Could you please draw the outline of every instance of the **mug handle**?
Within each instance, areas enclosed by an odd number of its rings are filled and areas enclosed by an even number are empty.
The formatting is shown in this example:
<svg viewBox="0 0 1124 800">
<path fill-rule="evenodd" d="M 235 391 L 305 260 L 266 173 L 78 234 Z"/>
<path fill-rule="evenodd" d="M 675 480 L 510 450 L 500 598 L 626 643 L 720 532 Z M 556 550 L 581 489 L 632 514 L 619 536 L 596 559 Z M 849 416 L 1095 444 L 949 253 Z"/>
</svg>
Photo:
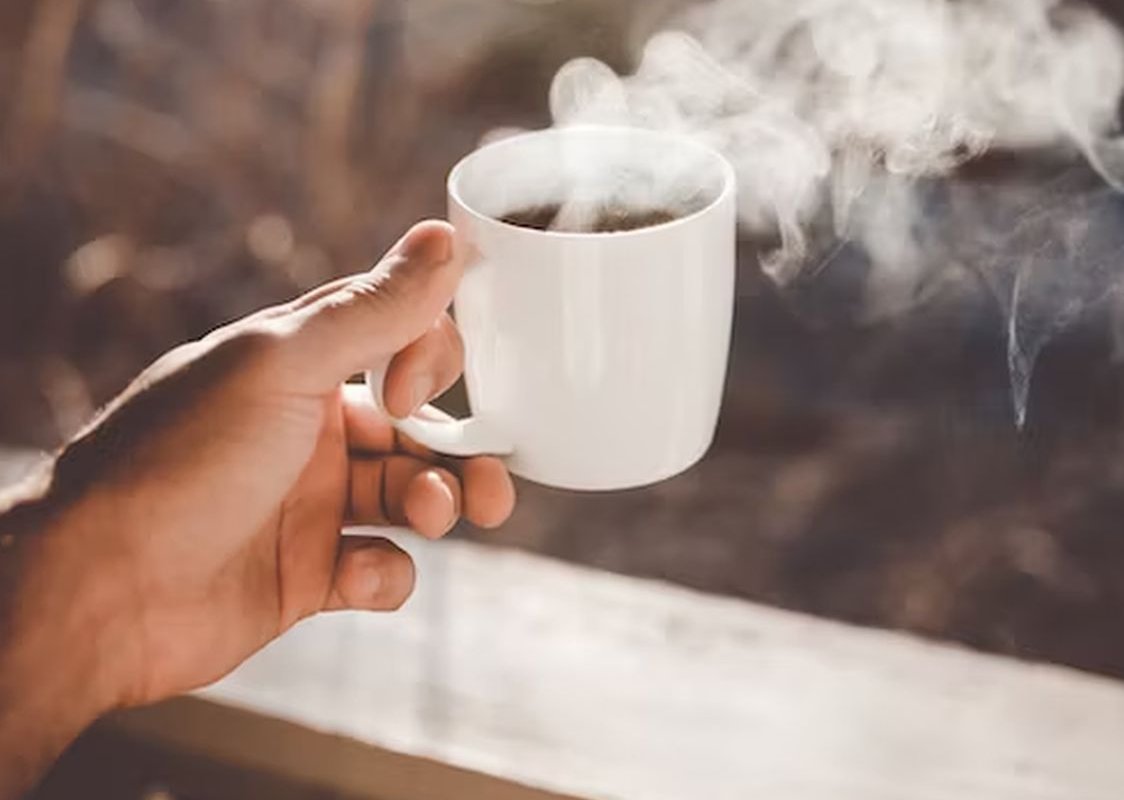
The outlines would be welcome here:
<svg viewBox="0 0 1124 800">
<path fill-rule="evenodd" d="M 503 456 L 512 454 L 514 447 L 509 440 L 474 417 L 455 419 L 432 407 L 426 407 L 440 419 L 430 419 L 415 415 L 400 419 L 392 417 L 386 412 L 383 400 L 383 389 L 387 365 L 366 372 L 365 381 L 376 406 L 397 430 L 419 444 L 440 454 L 458 457 L 489 455 Z"/>
</svg>

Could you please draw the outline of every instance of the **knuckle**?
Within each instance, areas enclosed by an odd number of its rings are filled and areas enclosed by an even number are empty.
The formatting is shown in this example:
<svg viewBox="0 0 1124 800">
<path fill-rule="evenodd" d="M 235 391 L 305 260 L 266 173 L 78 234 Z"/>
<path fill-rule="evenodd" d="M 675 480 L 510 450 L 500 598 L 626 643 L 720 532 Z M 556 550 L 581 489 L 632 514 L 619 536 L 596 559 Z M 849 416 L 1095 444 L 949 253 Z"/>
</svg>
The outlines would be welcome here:
<svg viewBox="0 0 1124 800">
<path fill-rule="evenodd" d="M 208 350 L 203 342 L 189 342 L 177 346 L 162 355 L 151 364 L 138 376 L 136 383 L 140 385 L 148 385 L 184 369 Z"/>
<path fill-rule="evenodd" d="M 392 275 L 380 269 L 358 277 L 351 281 L 341 290 L 339 301 L 340 305 L 349 305 L 353 304 L 368 305 L 381 308 L 399 301 L 403 292 L 402 281 L 392 279 Z"/>
<path fill-rule="evenodd" d="M 305 317 L 307 324 L 314 325 L 326 323 L 340 315 L 350 314 L 357 310 L 364 314 L 375 316 L 382 315 L 392 308 L 409 301 L 400 281 L 392 280 L 390 276 L 377 271 L 355 277 L 316 304 Z"/>
<path fill-rule="evenodd" d="M 262 323 L 238 329 L 221 339 L 214 347 L 211 355 L 216 361 L 233 369 L 267 370 L 277 365 L 281 357 L 285 338 L 284 333 L 274 326 Z"/>
<path fill-rule="evenodd" d="M 353 515 L 360 520 L 373 521 L 385 518 L 385 510 L 382 505 L 382 486 L 385 476 L 384 464 L 377 460 L 358 460 L 353 462 L 349 490 L 350 509 Z"/>
</svg>

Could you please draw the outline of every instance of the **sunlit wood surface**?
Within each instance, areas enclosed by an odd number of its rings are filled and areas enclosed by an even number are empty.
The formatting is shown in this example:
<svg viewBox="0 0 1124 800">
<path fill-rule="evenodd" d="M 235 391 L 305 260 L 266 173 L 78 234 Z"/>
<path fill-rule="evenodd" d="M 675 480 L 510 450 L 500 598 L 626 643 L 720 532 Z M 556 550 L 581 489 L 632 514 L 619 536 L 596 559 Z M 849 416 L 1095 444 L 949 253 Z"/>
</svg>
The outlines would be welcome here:
<svg viewBox="0 0 1124 800">
<path fill-rule="evenodd" d="M 378 752 L 400 752 L 579 797 L 670 800 L 767 798 L 771 800 L 1091 800 L 1119 798 L 1124 781 L 1124 686 L 1070 670 L 1031 665 L 689 591 L 656 582 L 627 578 L 463 542 L 428 544 L 404 540 L 420 562 L 418 594 L 401 613 L 387 616 L 336 614 L 305 623 L 202 696 L 207 700 L 377 746 L 369 762 L 355 751 L 331 763 L 325 752 L 243 740 L 239 747 L 283 772 L 310 760 L 349 791 L 379 792 Z M 193 747 L 221 734 L 200 725 Z M 159 711 L 135 724 L 159 732 Z"/>
</svg>

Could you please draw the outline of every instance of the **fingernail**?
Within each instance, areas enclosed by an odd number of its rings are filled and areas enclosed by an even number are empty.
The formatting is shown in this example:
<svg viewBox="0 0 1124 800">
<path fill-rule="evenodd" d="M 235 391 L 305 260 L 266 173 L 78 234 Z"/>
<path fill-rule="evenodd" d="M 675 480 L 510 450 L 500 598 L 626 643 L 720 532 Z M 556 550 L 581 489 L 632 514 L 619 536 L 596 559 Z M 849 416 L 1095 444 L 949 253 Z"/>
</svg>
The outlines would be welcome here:
<svg viewBox="0 0 1124 800">
<path fill-rule="evenodd" d="M 429 401 L 434 390 L 433 377 L 426 373 L 420 373 L 413 378 L 411 386 L 411 399 L 410 412 L 411 414 L 418 410 L 422 405 Z"/>
<path fill-rule="evenodd" d="M 451 530 L 455 525 L 459 517 L 459 510 L 456 506 L 456 500 L 455 495 L 439 474 L 431 471 L 426 476 L 426 480 L 435 486 L 438 490 L 447 500 L 451 512 L 444 528 L 443 535 Z"/>
</svg>

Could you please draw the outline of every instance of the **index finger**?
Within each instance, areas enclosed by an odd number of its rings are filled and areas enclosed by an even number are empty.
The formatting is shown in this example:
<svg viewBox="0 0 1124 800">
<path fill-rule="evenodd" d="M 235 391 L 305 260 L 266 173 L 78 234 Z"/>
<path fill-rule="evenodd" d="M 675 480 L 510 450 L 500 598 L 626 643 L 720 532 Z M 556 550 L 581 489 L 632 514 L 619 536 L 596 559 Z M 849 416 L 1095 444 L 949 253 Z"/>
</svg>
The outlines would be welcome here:
<svg viewBox="0 0 1124 800">
<path fill-rule="evenodd" d="M 350 451 L 378 454 L 404 453 L 423 458 L 437 464 L 455 464 L 457 460 L 437 454 L 398 431 L 375 404 L 368 387 L 364 384 L 345 384 L 343 388 L 342 406 L 347 446 Z M 453 418 L 434 406 L 426 405 L 418 409 L 413 415 L 438 421 L 449 421 Z"/>
</svg>

